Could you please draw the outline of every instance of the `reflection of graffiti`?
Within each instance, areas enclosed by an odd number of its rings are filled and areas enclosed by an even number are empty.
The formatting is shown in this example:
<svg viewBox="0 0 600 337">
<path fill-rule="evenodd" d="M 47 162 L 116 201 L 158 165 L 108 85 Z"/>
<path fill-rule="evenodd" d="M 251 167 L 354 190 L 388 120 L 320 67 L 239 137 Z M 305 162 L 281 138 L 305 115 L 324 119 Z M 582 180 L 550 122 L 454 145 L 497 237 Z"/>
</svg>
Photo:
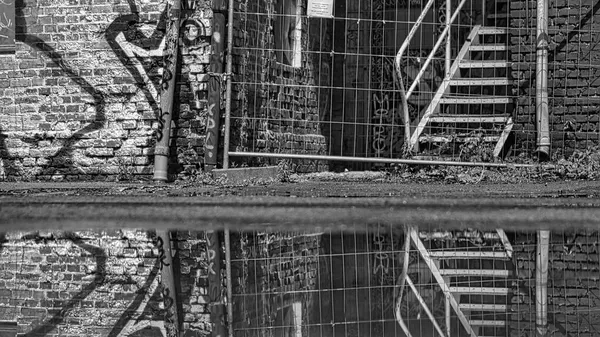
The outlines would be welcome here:
<svg viewBox="0 0 600 337">
<path fill-rule="evenodd" d="M 170 287 L 165 283 L 169 281 L 164 279 L 166 273 L 162 273 L 163 278 L 160 285 L 161 289 L 160 293 L 161 293 L 165 308 L 164 315 L 164 329 L 166 337 L 175 337 L 178 333 L 178 322 L 175 321 L 176 311 L 175 301 L 172 296 Z M 170 250 L 165 250 L 164 244 L 171 245 L 170 240 L 167 239 L 168 242 L 164 242 L 162 237 L 156 233 L 152 233 L 152 240 L 159 253 L 158 263 L 159 269 L 162 272 L 164 267 L 170 267 L 171 263 L 166 262 L 167 254 L 170 254 Z"/>
<path fill-rule="evenodd" d="M 225 337 L 225 329 L 224 304 L 222 300 L 221 273 L 221 250 L 218 232 L 214 231 L 206 231 L 208 265 L 208 292 L 210 304 L 211 316 L 211 320 L 214 325 L 213 332 L 213 336 L 218 337 Z"/>
<path fill-rule="evenodd" d="M 135 299 L 129 306 L 123 315 L 119 319 L 107 337 L 120 337 L 129 336 L 143 329 L 150 327 L 160 330 L 163 336 L 167 335 L 165 330 L 164 321 L 153 319 L 151 310 L 148 310 L 150 300 L 156 292 L 159 286 L 158 275 L 160 260 L 157 260 L 142 288 L 147 291 L 139 292 Z M 133 313 L 138 316 L 132 317 Z"/>
<path fill-rule="evenodd" d="M 390 263 L 388 254 L 384 250 L 385 236 L 377 231 L 373 238 L 373 242 L 374 248 L 376 252 L 375 255 L 374 268 L 373 272 L 382 282 L 385 277 L 389 271 L 389 267 Z"/>
<path fill-rule="evenodd" d="M 107 255 L 104 250 L 96 246 L 85 243 L 83 239 L 76 234 L 68 232 L 62 233 L 58 236 L 40 237 L 38 232 L 22 235 L 22 240 L 33 240 L 37 243 L 45 244 L 49 240 L 56 240 L 60 239 L 69 240 L 95 258 L 95 275 L 93 280 L 77 293 L 50 318 L 24 336 L 44 336 L 68 319 L 70 312 L 79 307 L 84 300 L 93 292 L 106 285 L 131 284 L 133 280 L 120 278 L 114 279 L 108 278 L 106 273 Z M 113 337 L 128 336 L 135 332 L 148 327 L 155 327 L 164 332 L 164 321 L 152 319 L 153 313 L 148 311 L 148 304 L 158 285 L 158 279 L 159 261 L 157 260 L 142 288 L 148 291 L 140 291 L 132 303 L 119 318 L 108 336 Z M 0 234 L 0 251 L 4 240 L 4 234 Z M 139 315 L 132 319 L 133 314 Z"/>
<path fill-rule="evenodd" d="M 96 289 L 96 288 L 105 283 L 105 274 L 107 257 L 105 252 L 100 248 L 83 242 L 81 238 L 75 234 L 71 233 L 65 233 L 66 238 L 87 252 L 96 259 L 96 271 L 95 278 L 80 291 L 77 293 L 51 318 L 24 336 L 43 336 L 49 331 L 53 330 L 56 326 L 60 324 L 68 317 L 68 313 L 76 307 L 80 306 L 82 301 Z"/>
</svg>

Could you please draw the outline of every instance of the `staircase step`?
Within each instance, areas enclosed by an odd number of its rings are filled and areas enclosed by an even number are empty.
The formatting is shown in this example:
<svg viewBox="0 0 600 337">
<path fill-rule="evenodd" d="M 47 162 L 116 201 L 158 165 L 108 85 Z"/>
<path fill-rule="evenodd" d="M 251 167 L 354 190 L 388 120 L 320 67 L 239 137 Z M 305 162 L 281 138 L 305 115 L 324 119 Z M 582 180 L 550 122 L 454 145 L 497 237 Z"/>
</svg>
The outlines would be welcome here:
<svg viewBox="0 0 600 337">
<path fill-rule="evenodd" d="M 497 60 L 463 60 L 463 61 L 459 63 L 459 67 L 462 68 L 507 68 L 509 64 L 507 61 Z"/>
<path fill-rule="evenodd" d="M 422 239 L 429 240 L 445 240 L 461 238 L 482 238 L 488 240 L 499 240 L 500 238 L 497 232 L 493 231 L 480 232 L 478 231 L 420 231 L 418 236 Z"/>
<path fill-rule="evenodd" d="M 494 27 L 480 27 L 478 31 L 478 34 L 483 35 L 485 35 L 490 34 L 488 35 L 497 34 L 505 34 L 507 33 L 507 29 Z"/>
<path fill-rule="evenodd" d="M 494 259 L 508 259 L 507 253 L 502 251 L 432 251 L 428 253 L 433 257 L 443 259 L 471 259 L 475 258 Z"/>
<path fill-rule="evenodd" d="M 504 19 L 508 18 L 508 14 L 506 13 L 496 13 L 492 14 L 488 14 L 487 17 L 489 19 Z"/>
<path fill-rule="evenodd" d="M 507 308 L 507 305 L 503 304 L 487 304 L 467 303 L 460 303 L 459 305 L 459 309 L 465 311 L 494 311 L 505 312 Z"/>
<path fill-rule="evenodd" d="M 449 81 L 449 84 L 455 86 L 484 86 L 507 85 L 512 85 L 513 81 L 507 78 L 499 77 L 497 78 L 486 78 L 478 79 L 468 78 L 454 79 Z"/>
<path fill-rule="evenodd" d="M 509 104 L 513 102 L 512 97 L 508 97 L 498 96 L 494 97 L 490 96 L 487 97 L 483 96 L 452 96 L 450 97 L 445 97 L 440 99 L 440 104 Z"/>
<path fill-rule="evenodd" d="M 440 269 L 440 274 L 447 276 L 472 276 L 495 277 L 509 277 L 509 270 L 485 269 Z"/>
<path fill-rule="evenodd" d="M 469 48 L 470 51 L 505 51 L 507 50 L 507 46 L 503 44 L 485 44 L 481 45 L 471 45 Z"/>
<path fill-rule="evenodd" d="M 496 136 L 474 137 L 468 137 L 446 136 L 439 136 L 423 135 L 419 137 L 419 142 L 440 143 L 449 143 L 454 142 L 459 143 L 480 141 L 487 142 L 497 142 L 500 138 L 500 136 Z"/>
<path fill-rule="evenodd" d="M 435 123 L 505 123 L 508 121 L 509 117 L 505 115 L 451 115 L 435 115 L 430 117 L 429 121 Z"/>
<path fill-rule="evenodd" d="M 473 326 L 491 326 L 502 327 L 506 325 L 506 322 L 503 320 L 470 320 L 469 323 Z"/>
<path fill-rule="evenodd" d="M 448 287 L 451 293 L 467 294 L 490 295 L 507 295 L 509 291 L 509 288 L 501 287 Z"/>
</svg>

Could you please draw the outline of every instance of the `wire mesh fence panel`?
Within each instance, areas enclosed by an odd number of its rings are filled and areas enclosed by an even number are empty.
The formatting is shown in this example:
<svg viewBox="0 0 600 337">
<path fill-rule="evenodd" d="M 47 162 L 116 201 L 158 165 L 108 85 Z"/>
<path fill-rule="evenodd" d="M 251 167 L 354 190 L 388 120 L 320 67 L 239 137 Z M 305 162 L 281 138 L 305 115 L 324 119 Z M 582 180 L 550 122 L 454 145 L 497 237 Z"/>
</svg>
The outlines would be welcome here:
<svg viewBox="0 0 600 337">
<path fill-rule="evenodd" d="M 356 231 L 311 233 L 249 232 L 237 233 L 232 236 L 233 302 L 233 327 L 235 336 L 523 336 L 536 336 L 536 329 L 547 330 L 547 336 L 596 336 L 600 331 L 598 320 L 600 309 L 600 252 L 598 245 L 600 234 L 596 231 L 577 230 L 551 233 L 545 245 L 536 232 L 507 232 L 500 230 L 417 228 L 407 226 L 369 225 Z M 548 262 L 547 274 L 535 267 L 542 259 Z M 547 282 L 538 281 L 545 277 Z"/>
<path fill-rule="evenodd" d="M 540 150 L 555 158 L 571 155 L 575 150 L 592 150 L 599 137 L 597 102 L 598 83 L 596 60 L 600 54 L 597 11 L 592 2 L 581 0 L 551 1 L 547 13 L 547 29 L 539 31 L 535 2 L 514 0 L 491 1 L 459 0 L 368 0 L 334 1 L 278 0 L 244 1 L 234 0 L 234 15 L 231 141 L 227 149 L 239 163 L 241 153 L 256 154 L 243 160 L 261 162 L 260 154 L 286 154 L 323 155 L 356 158 L 435 158 L 466 161 L 490 161 L 534 154 Z M 299 167 L 306 170 L 327 169 L 325 162 L 313 161 Z M 345 166 L 365 167 L 358 163 L 341 163 Z M 544 64 L 539 57 L 544 55 L 548 59 Z"/>
</svg>

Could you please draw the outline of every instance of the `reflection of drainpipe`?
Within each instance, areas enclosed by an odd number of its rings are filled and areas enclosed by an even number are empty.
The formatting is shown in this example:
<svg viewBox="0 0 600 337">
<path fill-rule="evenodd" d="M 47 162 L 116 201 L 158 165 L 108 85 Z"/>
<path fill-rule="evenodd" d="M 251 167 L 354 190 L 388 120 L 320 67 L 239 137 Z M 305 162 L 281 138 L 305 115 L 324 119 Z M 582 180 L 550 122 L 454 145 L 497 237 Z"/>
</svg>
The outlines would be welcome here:
<svg viewBox="0 0 600 337">
<path fill-rule="evenodd" d="M 547 17 L 548 11 L 548 0 L 537 0 L 537 39 L 536 43 L 537 47 L 536 56 L 536 103 L 537 139 L 537 152 L 541 159 L 547 159 L 550 154 L 550 140 L 549 127 L 548 104 L 548 89 L 547 85 L 548 67 L 548 33 L 547 35 L 548 25 Z"/>
<path fill-rule="evenodd" d="M 180 0 L 175 0 L 168 13 L 170 23 L 165 38 L 166 42 L 163 57 L 164 66 L 161 84 L 159 122 L 159 127 L 157 139 L 157 143 L 155 147 L 154 174 L 154 180 L 160 182 L 166 182 L 168 179 L 168 170 L 169 148 L 174 96 L 175 92 L 177 64 L 178 56 L 178 48 L 180 21 L 181 4 Z"/>
<path fill-rule="evenodd" d="M 546 337 L 548 333 L 548 318 L 547 303 L 548 274 L 549 244 L 550 232 L 547 230 L 539 230 L 537 233 L 536 267 L 536 332 L 535 337 Z"/>
</svg>

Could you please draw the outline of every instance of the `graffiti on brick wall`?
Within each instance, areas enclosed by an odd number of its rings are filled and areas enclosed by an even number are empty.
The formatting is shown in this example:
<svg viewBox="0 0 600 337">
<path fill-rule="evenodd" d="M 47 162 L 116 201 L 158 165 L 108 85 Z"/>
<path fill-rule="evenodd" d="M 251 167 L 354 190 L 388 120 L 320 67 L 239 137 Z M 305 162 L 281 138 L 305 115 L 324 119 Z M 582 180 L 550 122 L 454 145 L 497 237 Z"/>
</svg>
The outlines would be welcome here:
<svg viewBox="0 0 600 337">
<path fill-rule="evenodd" d="M 139 14 L 135 0 L 127 0 L 131 13 L 117 17 L 104 31 L 104 36 L 109 45 L 118 58 L 132 75 L 137 85 L 143 92 L 148 102 L 158 118 L 158 94 L 157 87 L 161 76 L 158 58 L 162 57 L 163 48 L 165 43 L 161 29 L 164 25 L 165 12 L 158 22 L 144 23 L 156 25 L 155 32 L 147 36 L 138 28 Z M 66 138 L 57 138 L 53 140 L 53 147 L 59 148 L 46 158 L 46 162 L 53 163 L 54 171 L 61 166 L 69 168 L 74 165 L 73 153 L 75 149 L 74 145 L 83 139 L 89 134 L 104 128 L 106 124 L 106 113 L 107 105 L 112 102 L 127 101 L 134 96 L 136 92 L 109 92 L 94 85 L 91 81 L 84 78 L 79 70 L 66 61 L 63 54 L 56 50 L 53 46 L 34 34 L 30 34 L 25 19 L 29 4 L 23 2 L 15 3 L 17 40 L 43 53 L 65 76 L 69 78 L 86 93 L 92 98 L 86 105 L 94 109 L 95 115 L 89 123 Z M 0 149 L 3 153 L 0 162 L 0 176 L 16 174 L 19 170 L 16 164 L 17 157 L 9 152 L 6 146 L 6 137 L 0 129 Z M 36 144 L 41 140 L 31 137 L 21 139 L 24 143 Z M 153 69 L 159 69 L 158 76 L 149 76 Z M 139 58 L 149 61 L 141 63 Z M 46 174 L 53 175 L 52 171 Z"/>
<path fill-rule="evenodd" d="M 58 150 L 48 157 L 48 160 L 67 164 L 72 163 L 72 159 L 73 145 L 81 139 L 85 135 L 103 128 L 106 122 L 105 109 L 107 94 L 98 90 L 88 81 L 79 74 L 78 70 L 74 69 L 64 60 L 62 55 L 46 42 L 33 34 L 29 34 L 24 19 L 26 10 L 24 2 L 15 4 L 15 10 L 17 14 L 16 31 L 16 40 L 38 50 L 51 60 L 53 64 L 57 67 L 67 76 L 84 90 L 94 101 L 89 103 L 95 108 L 95 112 L 94 121 L 74 133 L 64 140 L 57 139 L 56 141 L 61 143 Z M 5 152 L 3 156 L 4 172 L 14 170 L 14 161 L 15 157 Z M 39 140 L 32 138 L 23 138 L 22 141 L 31 144 L 35 143 Z M 0 133 L 0 144 L 5 150 L 5 145 L 1 139 L 4 138 Z"/>
<path fill-rule="evenodd" d="M 159 106 L 159 93 L 157 88 L 160 82 L 160 78 L 168 79 L 170 75 L 164 72 L 162 67 L 159 66 L 160 61 L 167 42 L 162 31 L 165 27 L 166 23 L 166 7 L 158 22 L 145 22 L 146 25 L 156 25 L 154 31 L 148 36 L 137 28 L 131 28 L 140 24 L 140 15 L 135 0 L 128 0 L 131 13 L 123 15 L 118 17 L 107 27 L 105 37 L 113 51 L 143 90 L 148 102 L 155 112 L 157 119 L 161 125 L 158 129 L 157 139 L 162 139 L 162 125 L 164 125 L 164 112 L 161 112 Z M 158 76 L 149 76 L 154 69 L 158 69 Z M 141 62 L 138 58 L 149 60 L 149 62 Z"/>
<path fill-rule="evenodd" d="M 380 157 L 390 157 L 393 153 L 398 151 L 402 147 L 403 137 L 402 129 L 403 123 L 402 117 L 397 108 L 391 108 L 391 104 L 389 94 L 379 94 L 375 93 L 373 96 L 373 103 L 372 128 L 373 140 L 371 146 L 375 156 Z"/>
</svg>

